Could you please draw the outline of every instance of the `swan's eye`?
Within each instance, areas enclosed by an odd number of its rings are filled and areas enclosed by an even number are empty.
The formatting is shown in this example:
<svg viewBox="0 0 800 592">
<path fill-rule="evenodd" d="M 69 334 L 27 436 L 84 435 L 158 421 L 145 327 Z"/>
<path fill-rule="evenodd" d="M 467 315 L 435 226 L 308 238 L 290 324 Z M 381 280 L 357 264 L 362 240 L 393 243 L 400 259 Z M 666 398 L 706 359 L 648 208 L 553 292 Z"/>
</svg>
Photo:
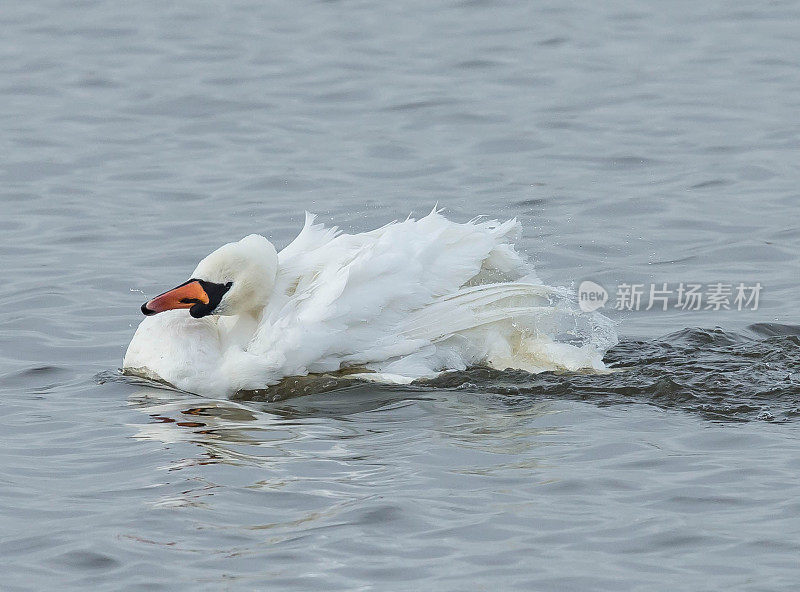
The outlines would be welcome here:
<svg viewBox="0 0 800 592">
<path fill-rule="evenodd" d="M 232 286 L 233 282 L 230 282 L 230 281 L 226 283 L 225 286 L 226 289 L 230 289 Z"/>
</svg>

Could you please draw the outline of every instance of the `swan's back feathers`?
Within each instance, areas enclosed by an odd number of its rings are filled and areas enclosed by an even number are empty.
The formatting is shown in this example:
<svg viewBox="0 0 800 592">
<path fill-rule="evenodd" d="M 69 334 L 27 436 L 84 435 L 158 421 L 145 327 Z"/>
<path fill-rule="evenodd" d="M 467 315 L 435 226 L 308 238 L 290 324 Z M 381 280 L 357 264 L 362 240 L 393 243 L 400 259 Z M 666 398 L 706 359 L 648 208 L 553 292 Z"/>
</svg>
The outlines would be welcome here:
<svg viewBox="0 0 800 592">
<path fill-rule="evenodd" d="M 341 234 L 314 224 L 310 215 L 299 237 L 279 254 L 280 269 L 274 293 L 248 351 L 267 358 L 290 374 L 338 370 L 343 365 L 363 365 L 406 356 L 445 339 L 457 331 L 510 317 L 503 307 L 516 293 L 529 305 L 546 303 L 546 288 L 503 284 L 477 291 L 476 284 L 536 277 L 511 244 L 521 228 L 517 220 L 452 223 L 435 211 L 420 220 L 410 219 L 357 235 Z"/>
</svg>

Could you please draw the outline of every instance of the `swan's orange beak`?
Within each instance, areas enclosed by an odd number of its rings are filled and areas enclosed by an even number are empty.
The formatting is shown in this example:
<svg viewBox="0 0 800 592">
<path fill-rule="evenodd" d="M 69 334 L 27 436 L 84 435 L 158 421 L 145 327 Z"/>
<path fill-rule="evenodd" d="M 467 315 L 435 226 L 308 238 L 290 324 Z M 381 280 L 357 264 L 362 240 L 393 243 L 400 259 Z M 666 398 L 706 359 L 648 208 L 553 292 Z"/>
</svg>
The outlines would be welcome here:
<svg viewBox="0 0 800 592">
<path fill-rule="evenodd" d="M 148 316 L 156 314 L 167 310 L 178 309 L 187 309 L 192 307 L 197 304 L 208 304 L 210 300 L 208 295 L 199 281 L 192 279 L 179 286 L 160 295 L 143 304 L 141 308 L 142 313 Z"/>
</svg>

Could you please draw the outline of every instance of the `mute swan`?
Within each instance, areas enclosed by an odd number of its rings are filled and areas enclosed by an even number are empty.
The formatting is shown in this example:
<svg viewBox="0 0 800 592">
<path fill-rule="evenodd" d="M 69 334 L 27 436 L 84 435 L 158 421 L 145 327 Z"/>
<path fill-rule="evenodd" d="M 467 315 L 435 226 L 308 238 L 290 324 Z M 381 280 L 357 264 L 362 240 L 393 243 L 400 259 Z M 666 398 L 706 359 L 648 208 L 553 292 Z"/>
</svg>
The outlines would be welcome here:
<svg viewBox="0 0 800 592">
<path fill-rule="evenodd" d="M 254 234 L 223 246 L 202 259 L 187 281 L 141 305 L 146 317 L 137 329 L 123 360 L 124 372 L 164 381 L 185 391 L 216 396 L 265 387 L 285 377 L 363 367 L 362 378 L 399 382 L 478 364 L 538 371 L 552 369 L 603 369 L 602 354 L 617 341 L 609 320 L 598 313 L 581 313 L 566 291 L 543 286 L 511 243 L 521 228 L 517 220 L 453 223 L 435 210 L 425 217 L 392 223 L 370 232 L 349 235 L 316 223 L 309 213 L 300 234 L 279 253 L 265 237 Z"/>
</svg>

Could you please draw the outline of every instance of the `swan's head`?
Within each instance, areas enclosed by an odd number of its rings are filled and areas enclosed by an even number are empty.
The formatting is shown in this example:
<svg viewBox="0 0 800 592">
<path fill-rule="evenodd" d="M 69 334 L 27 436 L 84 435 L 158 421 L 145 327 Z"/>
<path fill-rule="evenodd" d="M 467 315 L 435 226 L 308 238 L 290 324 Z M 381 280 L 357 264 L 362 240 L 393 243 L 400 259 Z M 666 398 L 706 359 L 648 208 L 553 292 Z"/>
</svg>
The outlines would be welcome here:
<svg viewBox="0 0 800 592">
<path fill-rule="evenodd" d="M 272 244 L 263 236 L 252 234 L 237 242 L 225 244 L 200 261 L 189 280 L 143 304 L 141 310 L 147 316 L 173 309 L 188 309 L 192 317 L 200 318 L 210 314 L 221 315 L 234 315 L 249 314 L 257 317 L 269 299 L 273 289 L 277 270 L 277 253 Z"/>
</svg>

